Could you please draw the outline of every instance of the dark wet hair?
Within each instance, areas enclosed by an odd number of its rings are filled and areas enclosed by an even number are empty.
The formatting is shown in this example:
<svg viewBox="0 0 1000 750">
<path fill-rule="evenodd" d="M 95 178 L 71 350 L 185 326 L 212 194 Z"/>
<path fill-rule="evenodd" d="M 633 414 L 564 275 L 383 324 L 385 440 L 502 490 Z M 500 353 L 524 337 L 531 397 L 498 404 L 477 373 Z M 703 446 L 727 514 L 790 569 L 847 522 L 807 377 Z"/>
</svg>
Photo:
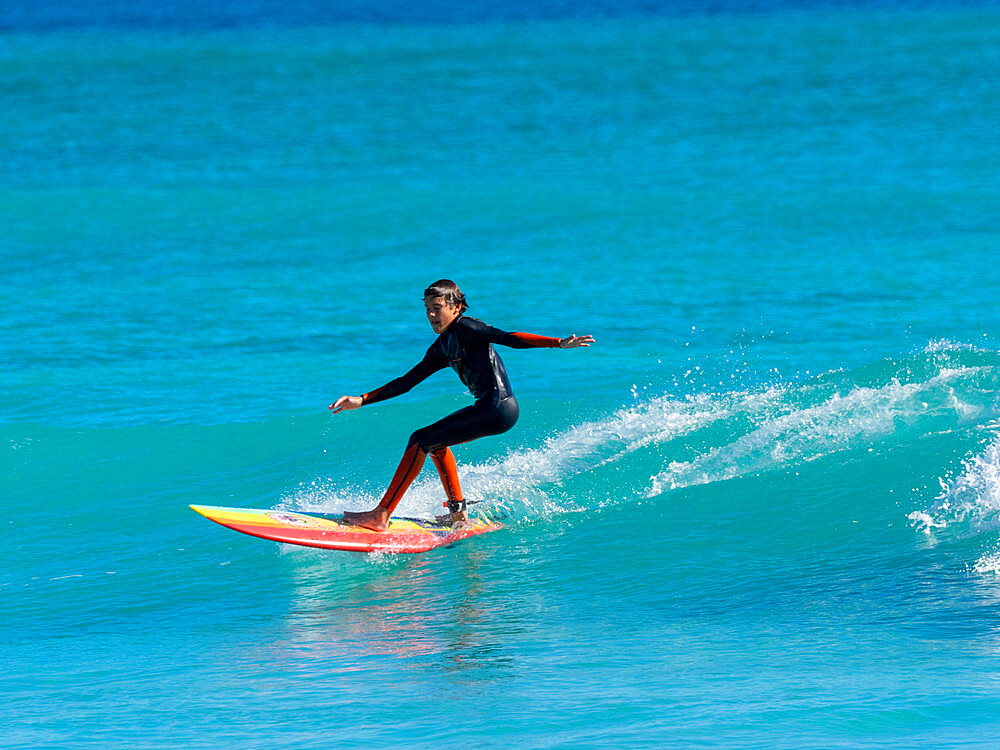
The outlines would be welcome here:
<svg viewBox="0 0 1000 750">
<path fill-rule="evenodd" d="M 432 298 L 443 297 L 447 305 L 460 308 L 460 312 L 465 312 L 468 308 L 468 304 L 465 297 L 456 283 L 448 279 L 442 279 L 435 282 L 424 291 L 424 298 Z"/>
</svg>

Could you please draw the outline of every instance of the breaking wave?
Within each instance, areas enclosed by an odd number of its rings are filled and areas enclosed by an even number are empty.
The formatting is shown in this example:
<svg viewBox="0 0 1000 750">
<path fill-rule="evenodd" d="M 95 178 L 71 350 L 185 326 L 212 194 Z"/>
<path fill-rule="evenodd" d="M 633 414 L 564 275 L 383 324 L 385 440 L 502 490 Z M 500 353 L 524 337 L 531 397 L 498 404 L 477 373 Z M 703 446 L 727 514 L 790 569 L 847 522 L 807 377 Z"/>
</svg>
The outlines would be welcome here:
<svg viewBox="0 0 1000 750">
<path fill-rule="evenodd" d="M 497 460 L 460 467 L 468 500 L 483 502 L 481 508 L 516 521 L 618 505 L 660 501 L 675 490 L 790 469 L 845 452 L 856 454 L 942 432 L 985 426 L 1000 415 L 1000 354 L 936 341 L 919 354 L 899 360 L 885 360 L 851 371 L 829 372 L 801 382 L 758 390 L 683 396 L 664 395 L 620 409 L 607 417 L 579 424 L 546 439 L 539 447 L 518 449 Z M 1000 519 L 1000 440 L 966 462 L 962 475 L 943 484 L 936 506 L 910 516 L 914 523 L 929 531 L 962 520 L 993 529 Z M 289 494 L 283 506 L 331 512 L 376 502 L 378 498 L 318 480 Z M 424 473 L 405 497 L 397 514 L 422 516 L 441 511 L 441 490 L 432 470 Z"/>
</svg>

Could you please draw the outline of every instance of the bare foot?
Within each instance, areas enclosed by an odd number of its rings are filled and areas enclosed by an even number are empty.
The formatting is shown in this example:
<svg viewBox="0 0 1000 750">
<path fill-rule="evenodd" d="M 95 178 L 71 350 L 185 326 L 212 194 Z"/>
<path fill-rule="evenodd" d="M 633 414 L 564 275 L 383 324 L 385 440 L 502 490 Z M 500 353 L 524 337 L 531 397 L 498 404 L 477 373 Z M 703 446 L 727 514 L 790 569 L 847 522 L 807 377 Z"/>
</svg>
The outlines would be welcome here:
<svg viewBox="0 0 1000 750">
<path fill-rule="evenodd" d="M 469 520 L 467 511 L 462 511 L 455 513 L 448 513 L 435 516 L 435 521 L 440 524 L 447 524 L 452 526 L 452 528 L 460 528 L 469 524 Z"/>
<path fill-rule="evenodd" d="M 343 515 L 345 523 L 358 526 L 379 532 L 385 531 L 389 524 L 390 513 L 379 505 L 376 508 L 369 511 L 359 512 L 345 512 Z"/>
</svg>

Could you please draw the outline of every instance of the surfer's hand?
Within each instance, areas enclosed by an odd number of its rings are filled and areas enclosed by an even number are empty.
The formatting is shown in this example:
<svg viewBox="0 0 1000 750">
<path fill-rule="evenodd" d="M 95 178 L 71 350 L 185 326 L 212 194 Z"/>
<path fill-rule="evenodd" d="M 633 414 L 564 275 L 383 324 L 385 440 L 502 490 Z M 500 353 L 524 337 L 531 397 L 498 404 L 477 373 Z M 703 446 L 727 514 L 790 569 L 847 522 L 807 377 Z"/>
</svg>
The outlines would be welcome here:
<svg viewBox="0 0 1000 750">
<path fill-rule="evenodd" d="M 337 401 L 330 405 L 329 409 L 334 413 L 337 413 L 341 411 L 357 409 L 364 405 L 362 397 L 341 396 Z"/>
<path fill-rule="evenodd" d="M 561 339 L 559 343 L 559 348 L 565 349 L 590 346 L 595 340 L 592 335 L 588 335 L 578 336 L 575 334 L 571 335 L 571 336 Z"/>
</svg>

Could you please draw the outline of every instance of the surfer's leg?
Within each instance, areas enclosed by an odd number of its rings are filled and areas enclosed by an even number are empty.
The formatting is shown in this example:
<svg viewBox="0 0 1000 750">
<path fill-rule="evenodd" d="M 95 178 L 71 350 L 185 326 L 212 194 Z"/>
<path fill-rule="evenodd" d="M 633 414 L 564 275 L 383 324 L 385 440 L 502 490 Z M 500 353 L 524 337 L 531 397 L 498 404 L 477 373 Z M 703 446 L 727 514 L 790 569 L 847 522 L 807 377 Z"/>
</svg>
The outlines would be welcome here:
<svg viewBox="0 0 1000 750">
<path fill-rule="evenodd" d="M 471 406 L 450 415 L 435 423 L 415 432 L 411 439 L 417 441 L 421 448 L 430 455 L 439 475 L 447 500 L 448 515 L 435 517 L 437 521 L 445 523 L 450 522 L 454 525 L 464 524 L 468 519 L 454 456 L 448 447 L 481 436 L 482 430 L 479 424 L 480 420 L 475 407 Z"/>
<path fill-rule="evenodd" d="M 397 469 L 379 505 L 391 514 L 401 499 L 403 495 L 419 473 L 426 458 L 426 452 L 416 443 L 411 440 Z"/>
<path fill-rule="evenodd" d="M 389 518 L 405 492 L 419 473 L 426 459 L 426 452 L 411 438 L 410 442 L 384 496 L 377 507 L 373 510 L 359 513 L 351 512 L 344 512 L 344 520 L 349 523 L 382 532 L 388 526 Z"/>
<path fill-rule="evenodd" d="M 458 466 L 455 462 L 455 455 L 447 445 L 431 453 L 431 458 L 441 480 L 441 484 L 448 499 L 448 508 L 453 514 L 465 509 L 465 501 L 462 497 L 462 486 L 458 479 Z"/>
<path fill-rule="evenodd" d="M 479 403 L 461 410 L 415 433 L 413 437 L 431 457 L 438 471 L 448 502 L 452 524 L 467 522 L 466 504 L 462 492 L 454 456 L 449 447 L 484 437 L 499 434 L 510 429 L 517 420 L 518 410 L 516 400 L 512 396 L 498 405 Z M 437 519 L 446 521 L 449 517 L 445 516 Z"/>
<path fill-rule="evenodd" d="M 445 504 L 449 512 L 434 518 L 440 523 L 450 523 L 453 528 L 462 528 L 468 524 L 468 515 L 466 503 L 463 497 L 454 456 L 447 446 L 430 454 L 438 471 L 447 499 Z"/>
</svg>

